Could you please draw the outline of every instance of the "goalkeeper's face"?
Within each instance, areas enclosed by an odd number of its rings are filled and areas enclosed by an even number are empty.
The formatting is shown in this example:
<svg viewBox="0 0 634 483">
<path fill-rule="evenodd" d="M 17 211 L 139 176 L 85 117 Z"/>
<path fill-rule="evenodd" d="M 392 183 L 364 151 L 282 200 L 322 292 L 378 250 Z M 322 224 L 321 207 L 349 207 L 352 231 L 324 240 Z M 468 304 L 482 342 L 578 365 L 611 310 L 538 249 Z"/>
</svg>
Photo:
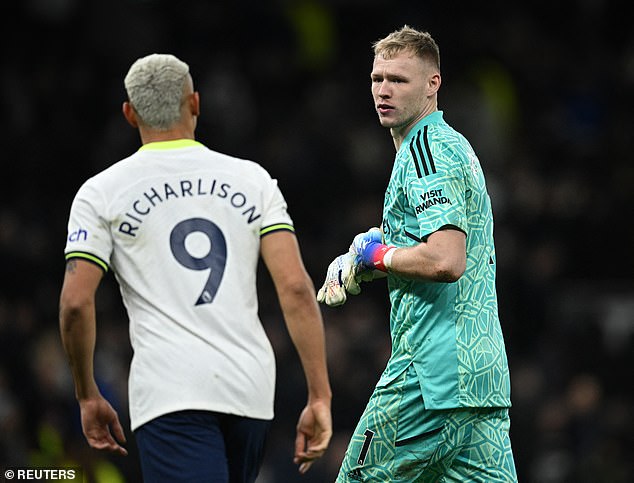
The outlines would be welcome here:
<svg viewBox="0 0 634 483">
<path fill-rule="evenodd" d="M 375 108 L 382 126 L 398 131 L 406 131 L 416 122 L 426 115 L 436 110 L 436 93 L 440 84 L 440 76 L 437 70 L 433 68 L 421 58 L 408 51 L 402 51 L 388 58 L 379 55 L 375 57 L 371 75 L 372 85 L 371 89 Z"/>
</svg>

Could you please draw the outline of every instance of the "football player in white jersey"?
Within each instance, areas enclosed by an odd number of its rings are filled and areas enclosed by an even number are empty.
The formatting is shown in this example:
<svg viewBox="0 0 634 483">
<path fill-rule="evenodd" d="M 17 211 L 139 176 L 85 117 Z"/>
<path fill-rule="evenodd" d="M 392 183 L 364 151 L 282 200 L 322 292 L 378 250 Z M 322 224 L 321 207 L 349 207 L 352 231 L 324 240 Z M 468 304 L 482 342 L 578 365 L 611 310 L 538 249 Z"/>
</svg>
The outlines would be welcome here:
<svg viewBox="0 0 634 483">
<path fill-rule="evenodd" d="M 77 192 L 71 208 L 65 252 L 66 270 L 60 298 L 60 331 L 73 375 L 84 435 L 91 447 L 126 455 L 124 432 L 115 410 L 102 395 L 94 379 L 93 360 L 96 337 L 95 295 L 105 271 L 113 270 L 128 314 L 133 355 L 129 380 L 130 426 L 136 437 L 145 481 L 254 482 L 261 465 L 266 434 L 273 416 L 275 363 L 273 351 L 258 317 L 256 274 L 260 255 L 271 275 L 289 333 L 299 354 L 307 382 L 308 399 L 297 426 L 294 461 L 303 473 L 325 452 L 332 434 L 330 385 L 327 371 L 323 325 L 312 282 L 305 269 L 286 204 L 275 180 L 258 164 L 212 151 L 194 139 L 200 103 L 187 64 L 169 54 L 153 54 L 136 60 L 124 80 L 129 99 L 123 105 L 123 115 L 140 133 L 142 148 L 86 181 Z"/>
</svg>

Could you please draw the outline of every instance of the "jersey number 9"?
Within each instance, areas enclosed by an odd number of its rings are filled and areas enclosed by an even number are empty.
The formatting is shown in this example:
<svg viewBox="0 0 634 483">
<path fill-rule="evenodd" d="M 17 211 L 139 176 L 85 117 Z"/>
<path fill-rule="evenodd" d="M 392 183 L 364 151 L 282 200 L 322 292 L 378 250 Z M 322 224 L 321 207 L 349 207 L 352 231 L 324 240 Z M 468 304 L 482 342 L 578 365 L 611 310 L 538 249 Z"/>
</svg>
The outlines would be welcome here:
<svg viewBox="0 0 634 483">
<path fill-rule="evenodd" d="M 182 265 L 193 270 L 210 270 L 209 276 L 195 305 L 207 304 L 213 302 L 219 287 L 225 269 L 227 254 L 226 240 L 220 228 L 209 220 L 201 218 L 190 218 L 179 223 L 174 227 L 170 235 L 170 248 L 176 260 Z M 209 239 L 210 245 L 209 253 L 202 257 L 196 257 L 189 252 L 185 242 L 187 237 L 194 232 L 201 232 Z"/>
</svg>

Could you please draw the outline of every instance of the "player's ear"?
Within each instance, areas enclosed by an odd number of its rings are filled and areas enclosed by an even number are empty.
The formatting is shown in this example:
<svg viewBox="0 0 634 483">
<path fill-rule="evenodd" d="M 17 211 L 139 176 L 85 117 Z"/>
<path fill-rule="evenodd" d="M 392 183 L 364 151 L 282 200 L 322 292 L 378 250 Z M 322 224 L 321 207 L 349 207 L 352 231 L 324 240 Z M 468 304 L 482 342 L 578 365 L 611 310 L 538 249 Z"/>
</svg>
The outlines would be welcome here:
<svg viewBox="0 0 634 483">
<path fill-rule="evenodd" d="M 438 92 L 439 89 L 441 84 L 441 76 L 439 72 L 436 71 L 432 73 L 428 79 L 428 95 L 432 95 Z"/>
<path fill-rule="evenodd" d="M 191 95 L 190 93 L 189 101 L 190 111 L 193 116 L 198 117 L 200 114 L 200 97 L 198 92 L 194 91 Z"/>
<path fill-rule="evenodd" d="M 125 118 L 130 125 L 135 128 L 138 128 L 138 122 L 137 118 L 136 113 L 132 105 L 127 101 L 125 101 L 122 106 L 122 111 Z"/>
</svg>

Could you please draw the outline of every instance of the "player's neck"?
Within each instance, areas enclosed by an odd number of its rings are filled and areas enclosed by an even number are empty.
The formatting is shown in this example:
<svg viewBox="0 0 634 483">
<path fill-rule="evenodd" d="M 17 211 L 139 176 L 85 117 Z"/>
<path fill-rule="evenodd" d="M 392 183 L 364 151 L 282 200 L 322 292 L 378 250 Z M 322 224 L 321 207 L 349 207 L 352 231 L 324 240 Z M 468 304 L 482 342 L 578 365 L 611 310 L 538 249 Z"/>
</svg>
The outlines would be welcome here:
<svg viewBox="0 0 634 483">
<path fill-rule="evenodd" d="M 404 139 L 405 139 L 413 127 L 421 120 L 428 115 L 436 111 L 437 111 L 437 107 L 435 103 L 434 103 L 421 111 L 418 116 L 413 119 L 406 125 L 401 127 L 396 128 L 391 128 L 390 130 L 397 153 L 398 152 Z"/>
<path fill-rule="evenodd" d="M 144 145 L 149 143 L 175 140 L 182 139 L 195 139 L 194 132 L 189 129 L 178 128 L 168 129 L 170 130 L 163 131 L 144 129 L 139 129 L 141 140 Z"/>
</svg>

